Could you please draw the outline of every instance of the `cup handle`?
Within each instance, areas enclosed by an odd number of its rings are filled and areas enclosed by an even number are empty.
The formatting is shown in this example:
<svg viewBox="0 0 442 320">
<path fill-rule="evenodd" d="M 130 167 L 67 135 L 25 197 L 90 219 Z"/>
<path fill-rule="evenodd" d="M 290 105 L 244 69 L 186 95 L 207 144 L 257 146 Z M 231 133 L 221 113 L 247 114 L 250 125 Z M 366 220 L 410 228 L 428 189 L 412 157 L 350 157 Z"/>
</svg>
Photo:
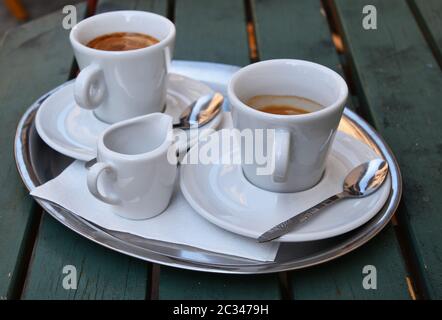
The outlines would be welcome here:
<svg viewBox="0 0 442 320">
<path fill-rule="evenodd" d="M 273 181 L 278 183 L 286 181 L 289 161 L 290 155 L 290 132 L 284 129 L 276 129 L 274 137 L 274 161 L 275 167 L 273 173 Z"/>
<path fill-rule="evenodd" d="M 81 70 L 75 81 L 74 90 L 74 96 L 76 101 L 80 107 L 91 110 L 96 108 L 103 102 L 106 91 L 106 87 L 104 79 L 104 75 L 102 70 L 97 64 L 92 64 Z"/>
<path fill-rule="evenodd" d="M 99 162 L 90 167 L 87 176 L 87 185 L 90 192 L 98 199 L 106 203 L 113 205 L 119 204 L 120 200 L 115 196 L 107 195 L 103 195 L 98 189 L 98 180 L 103 171 L 106 171 L 115 175 L 114 169 L 108 164 L 101 162 Z"/>
<path fill-rule="evenodd" d="M 172 54 L 171 51 L 170 47 L 166 46 L 164 49 L 164 55 L 166 70 L 166 74 L 169 74 L 171 69 Z"/>
</svg>

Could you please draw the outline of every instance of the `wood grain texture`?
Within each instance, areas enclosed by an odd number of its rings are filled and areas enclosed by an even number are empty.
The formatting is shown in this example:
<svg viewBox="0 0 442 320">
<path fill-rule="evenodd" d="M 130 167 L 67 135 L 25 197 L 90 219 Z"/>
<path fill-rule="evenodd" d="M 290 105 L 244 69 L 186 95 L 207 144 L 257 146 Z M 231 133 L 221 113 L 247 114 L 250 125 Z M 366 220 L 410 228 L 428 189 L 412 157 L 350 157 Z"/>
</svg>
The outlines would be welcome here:
<svg viewBox="0 0 442 320">
<path fill-rule="evenodd" d="M 245 15 L 243 1 L 230 0 L 226 1 L 186 1 L 177 0 L 175 7 L 175 21 L 177 28 L 177 41 L 174 58 L 179 59 L 199 60 L 240 65 L 249 64 L 249 54 L 247 41 Z M 159 299 L 258 299 L 262 298 L 277 299 L 281 297 L 279 289 L 278 275 L 260 276 L 251 275 L 243 276 L 225 275 L 186 271 L 171 268 L 161 267 L 159 286 Z"/>
<path fill-rule="evenodd" d="M 103 248 L 79 235 L 73 233 L 47 214 L 42 217 L 41 226 L 36 244 L 22 299 L 83 299 L 87 300 L 106 299 L 145 299 L 147 294 L 148 276 L 149 271 L 145 264 L 138 260 L 127 257 L 119 253 Z M 63 280 L 68 274 L 63 272 L 63 268 L 70 265 L 76 267 L 77 277 L 77 289 L 68 290 L 63 287 Z"/>
<path fill-rule="evenodd" d="M 175 0 L 175 22 L 177 30 L 177 35 L 175 51 L 175 57 L 181 59 L 187 60 L 206 61 L 240 65 L 244 65 L 249 63 L 248 44 L 247 39 L 245 15 L 244 1 L 230 0 L 221 1 L 213 0 Z"/>
<path fill-rule="evenodd" d="M 324 12 L 321 10 L 320 1 L 296 1 L 278 0 L 274 1 L 262 0 L 251 0 L 260 59 L 262 60 L 284 58 L 309 60 L 310 61 L 322 64 L 342 74 L 342 68 L 334 46 L 331 40 L 331 35 Z"/>
<path fill-rule="evenodd" d="M 344 35 L 345 44 L 350 55 L 354 74 L 358 83 L 358 90 L 364 106 L 372 122 L 393 149 L 402 171 L 404 182 L 404 190 L 401 209 L 398 215 L 401 226 L 407 230 L 418 269 L 423 290 L 422 295 L 433 298 L 442 298 L 442 208 L 441 187 L 442 121 L 441 94 L 442 82 L 441 71 L 406 2 L 401 0 L 379 1 L 370 1 L 377 9 L 377 30 L 364 30 L 361 25 L 362 7 L 367 3 L 362 0 L 346 1 L 336 0 L 335 5 Z"/>
<path fill-rule="evenodd" d="M 149 276 L 150 264 L 112 251 L 102 247 L 78 235 L 61 225 L 50 217 L 44 216 L 39 230 L 22 298 L 29 299 L 144 299 L 149 297 Z M 97 12 L 101 12 L 122 9 L 136 9 L 140 7 L 165 13 L 166 9 L 159 1 L 102 1 L 98 4 Z M 62 271 L 65 265 L 74 265 L 77 269 L 78 275 L 78 286 L 76 290 L 65 290 L 62 285 L 62 280 L 65 275 Z M 67 46 L 63 52 L 59 52 L 60 57 L 68 67 L 73 62 L 72 50 Z M 59 37 L 64 41 L 68 41 L 67 34 Z M 52 45 L 55 43 L 41 43 L 39 46 Z M 68 74 L 64 73 L 63 81 L 67 80 Z M 55 23 L 54 28 L 59 27 Z M 38 46 L 36 50 L 42 50 Z M 47 68 L 51 68 L 50 63 Z"/>
<path fill-rule="evenodd" d="M 290 273 L 292 284 L 292 291 L 294 299 L 376 299 L 409 298 L 406 282 L 407 275 L 393 228 L 388 227 L 380 235 L 361 248 L 347 256 L 320 266 Z M 302 0 L 296 1 L 280 0 L 274 1 L 256 0 L 252 1 L 254 13 L 259 55 L 261 60 L 276 58 L 292 58 L 310 60 L 327 66 L 342 74 L 342 70 L 339 59 L 335 50 L 325 15 L 320 6 L 320 1 Z M 362 268 L 367 264 L 377 266 L 379 277 L 379 285 L 377 290 L 366 291 L 362 288 Z"/>
<path fill-rule="evenodd" d="M 167 15 L 168 1 L 166 0 L 123 0 L 125 1 L 117 0 L 99 0 L 97 8 L 96 13 L 102 13 L 111 11 L 124 10 L 137 10 L 148 11 L 156 13 L 163 15 Z"/>
<path fill-rule="evenodd" d="M 64 30 L 61 24 L 62 17 L 61 12 L 49 15 L 9 31 L 1 41 L 0 46 L 0 68 L 2 76 L 0 80 L 0 102 L 2 113 L 0 120 L 0 158 L 3 168 L 0 172 L 0 181 L 2 188 L 0 199 L 0 299 L 17 298 L 19 293 L 22 274 L 26 268 L 23 264 L 26 252 L 32 245 L 32 237 L 29 232 L 38 220 L 39 216 L 36 212 L 34 203 L 22 183 L 15 166 L 13 144 L 16 126 L 21 116 L 28 106 L 42 94 L 65 81 L 70 70 L 72 61 L 68 39 L 68 31 Z M 84 6 L 79 6 L 78 11 L 84 10 Z"/>
<path fill-rule="evenodd" d="M 174 300 L 189 299 L 209 299 L 213 300 L 226 299 L 237 299 L 241 300 L 248 299 L 280 299 L 281 295 L 278 281 L 275 275 L 223 275 L 175 269 L 167 267 L 161 267 L 159 299 L 170 299 Z"/>
<path fill-rule="evenodd" d="M 442 1 L 438 0 L 409 0 L 408 2 L 425 37 L 441 67 L 442 67 Z"/>
<path fill-rule="evenodd" d="M 394 300 L 411 298 L 406 281 L 406 274 L 399 247 L 391 227 L 387 227 L 387 230 L 380 233 L 377 237 L 358 249 L 334 261 L 329 262 L 319 266 L 293 272 L 290 274 L 292 282 L 293 293 L 294 299 L 298 300 L 303 299 L 330 299 L 334 300 L 339 299 L 345 300 L 349 299 L 353 300 L 390 299 Z M 363 272 L 364 266 L 374 266 L 376 270 L 377 285 L 376 289 L 364 289 L 363 284 L 363 280 L 368 274 Z"/>
</svg>

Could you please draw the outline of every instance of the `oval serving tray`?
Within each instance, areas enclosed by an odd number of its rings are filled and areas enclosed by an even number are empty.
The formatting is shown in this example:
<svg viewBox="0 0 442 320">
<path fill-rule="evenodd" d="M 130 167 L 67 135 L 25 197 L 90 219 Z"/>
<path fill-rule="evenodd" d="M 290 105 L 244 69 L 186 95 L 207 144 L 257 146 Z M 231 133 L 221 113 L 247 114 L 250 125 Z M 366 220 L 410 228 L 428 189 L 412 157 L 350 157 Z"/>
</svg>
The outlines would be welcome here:
<svg viewBox="0 0 442 320">
<path fill-rule="evenodd" d="M 386 203 L 379 213 L 367 223 L 357 229 L 343 235 L 323 240 L 298 243 L 282 243 L 274 262 L 259 262 L 210 252 L 190 247 L 145 239 L 129 234 L 111 231 L 93 224 L 62 208 L 43 200 L 37 200 L 43 209 L 64 225 L 81 235 L 99 244 L 124 254 L 155 263 L 186 269 L 222 273 L 252 274 L 278 272 L 303 268 L 325 262 L 341 256 L 363 245 L 383 229 L 392 217 L 399 203 L 402 187 L 401 175 L 396 161 L 390 149 L 370 125 L 349 109 L 345 109 L 339 129 L 365 143 L 388 162 L 392 181 L 391 193 Z M 39 98 L 24 114 L 18 125 L 15 141 L 15 155 L 17 167 L 24 183 L 29 190 L 53 178 L 63 171 L 73 160 L 53 150 L 44 143 L 36 132 L 34 121 L 36 111 L 43 101 L 61 87 L 61 86 Z M 226 95 L 227 82 L 238 67 L 213 63 L 182 61 L 173 61 L 172 71 L 207 83 L 210 86 Z"/>
</svg>

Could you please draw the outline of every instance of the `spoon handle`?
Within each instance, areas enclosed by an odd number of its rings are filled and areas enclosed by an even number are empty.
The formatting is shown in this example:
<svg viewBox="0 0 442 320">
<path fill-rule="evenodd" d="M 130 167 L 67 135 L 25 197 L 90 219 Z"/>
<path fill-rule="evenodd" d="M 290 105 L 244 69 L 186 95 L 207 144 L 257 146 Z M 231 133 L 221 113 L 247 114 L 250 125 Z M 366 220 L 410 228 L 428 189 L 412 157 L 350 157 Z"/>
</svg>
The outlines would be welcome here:
<svg viewBox="0 0 442 320">
<path fill-rule="evenodd" d="M 340 193 L 330 197 L 326 199 L 314 206 L 275 226 L 261 235 L 257 241 L 261 243 L 270 241 L 280 237 L 290 231 L 295 227 L 305 223 L 318 213 L 322 209 L 328 206 L 345 197 L 345 193 Z"/>
</svg>

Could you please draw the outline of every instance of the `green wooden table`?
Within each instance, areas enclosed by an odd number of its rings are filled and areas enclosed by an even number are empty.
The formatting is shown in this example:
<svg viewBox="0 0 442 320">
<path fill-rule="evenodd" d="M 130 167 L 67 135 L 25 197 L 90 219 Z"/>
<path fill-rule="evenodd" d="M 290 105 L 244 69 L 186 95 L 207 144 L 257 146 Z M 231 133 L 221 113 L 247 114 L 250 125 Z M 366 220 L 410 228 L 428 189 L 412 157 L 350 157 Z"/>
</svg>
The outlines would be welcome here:
<svg viewBox="0 0 442 320">
<path fill-rule="evenodd" d="M 240 276 L 211 274 L 179 270 L 140 261 L 101 247 L 75 234 L 46 214 L 34 203 L 19 178 L 13 157 L 13 142 L 16 125 L 26 108 L 41 95 L 75 75 L 74 61 L 68 38 L 68 31 L 62 28 L 63 12 L 56 12 L 12 30 L 0 42 L 0 162 L 2 166 L 0 173 L 0 299 L 224 299 L 429 299 L 442 298 L 442 199 L 441 195 L 442 151 L 442 0 L 370 0 L 377 10 L 377 29 L 364 29 L 362 24 L 364 0 L 321 1 L 317 0 L 228 0 L 218 1 L 196 0 L 132 0 L 126 1 L 100 0 L 95 13 L 124 9 L 149 10 L 166 16 L 175 22 L 177 29 L 175 58 L 245 65 L 253 61 L 285 57 L 311 60 L 328 66 L 344 75 L 352 90 L 349 105 L 375 126 L 392 148 L 399 162 L 404 180 L 404 192 L 401 204 L 395 218 L 378 236 L 359 249 L 337 260 L 308 269 L 277 274 Z M 63 290 L 64 265 L 75 265 L 78 273 L 78 286 L 76 290 Z M 363 269 L 367 265 L 374 265 L 377 271 L 377 290 L 365 290 L 362 285 Z M 76 6 L 81 19 L 86 13 L 86 3 Z"/>
</svg>

